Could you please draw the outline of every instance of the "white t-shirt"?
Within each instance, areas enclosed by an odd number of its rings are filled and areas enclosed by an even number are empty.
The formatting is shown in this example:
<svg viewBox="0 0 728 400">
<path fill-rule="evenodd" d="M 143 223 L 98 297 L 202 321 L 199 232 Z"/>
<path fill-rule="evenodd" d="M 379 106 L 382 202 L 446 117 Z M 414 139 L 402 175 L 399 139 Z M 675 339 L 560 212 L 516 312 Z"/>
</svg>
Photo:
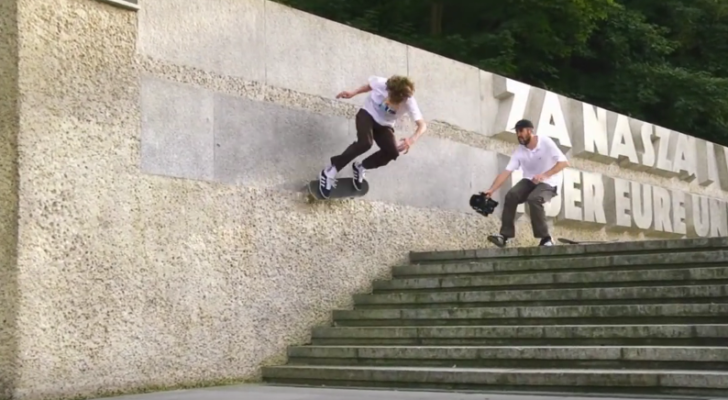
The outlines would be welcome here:
<svg viewBox="0 0 728 400">
<path fill-rule="evenodd" d="M 547 136 L 538 136 L 538 141 L 536 146 L 532 151 L 524 146 L 520 145 L 514 152 L 505 170 L 511 171 L 511 172 L 521 168 L 523 172 L 523 178 L 530 179 L 537 175 L 542 174 L 553 168 L 556 163 L 562 161 L 567 161 L 566 157 L 553 140 Z M 542 182 L 559 188 L 563 180 L 563 171 L 558 172 Z"/>
<path fill-rule="evenodd" d="M 376 122 L 383 126 L 389 126 L 394 127 L 397 119 L 407 111 L 415 122 L 423 118 L 420 110 L 414 97 L 410 97 L 398 110 L 391 109 L 385 102 L 388 96 L 388 92 L 386 86 L 387 79 L 382 77 L 374 76 L 369 77 L 369 84 L 372 89 L 364 103 L 363 107 L 373 118 Z"/>
</svg>

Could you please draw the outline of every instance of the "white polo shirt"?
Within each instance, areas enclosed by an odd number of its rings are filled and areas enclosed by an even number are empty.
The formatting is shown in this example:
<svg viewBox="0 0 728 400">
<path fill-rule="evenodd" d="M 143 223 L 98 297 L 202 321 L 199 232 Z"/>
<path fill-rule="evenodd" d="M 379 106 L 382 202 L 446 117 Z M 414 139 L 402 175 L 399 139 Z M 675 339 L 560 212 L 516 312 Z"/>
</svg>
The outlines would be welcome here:
<svg viewBox="0 0 728 400">
<path fill-rule="evenodd" d="M 538 141 L 536 146 L 533 150 L 521 145 L 514 151 L 508 164 L 505 169 L 511 172 L 521 168 L 523 172 L 523 178 L 530 179 L 537 175 L 542 174 L 554 167 L 557 162 L 563 161 L 567 161 L 566 157 L 553 140 L 549 136 L 538 136 Z M 563 171 L 558 172 L 542 182 L 559 188 L 563 180 Z"/>
<path fill-rule="evenodd" d="M 422 120 L 423 116 L 414 97 L 410 97 L 398 110 L 391 109 L 386 102 L 388 95 L 386 84 L 387 80 L 386 78 L 375 76 L 369 77 L 369 84 L 372 89 L 366 99 L 364 103 L 363 107 L 373 118 L 379 125 L 393 127 L 398 119 L 407 111 L 414 121 Z"/>
</svg>

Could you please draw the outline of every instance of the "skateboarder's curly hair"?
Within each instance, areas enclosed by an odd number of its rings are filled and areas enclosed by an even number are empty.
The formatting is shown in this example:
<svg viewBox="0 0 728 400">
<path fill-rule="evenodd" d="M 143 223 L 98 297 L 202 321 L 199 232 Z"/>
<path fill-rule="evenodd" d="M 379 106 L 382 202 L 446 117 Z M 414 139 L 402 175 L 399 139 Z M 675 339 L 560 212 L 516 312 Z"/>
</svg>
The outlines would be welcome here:
<svg viewBox="0 0 728 400">
<path fill-rule="evenodd" d="M 390 100 L 395 103 L 401 103 L 413 96 L 415 88 L 414 83 L 407 77 L 398 75 L 394 75 L 387 80 L 386 85 Z"/>
</svg>

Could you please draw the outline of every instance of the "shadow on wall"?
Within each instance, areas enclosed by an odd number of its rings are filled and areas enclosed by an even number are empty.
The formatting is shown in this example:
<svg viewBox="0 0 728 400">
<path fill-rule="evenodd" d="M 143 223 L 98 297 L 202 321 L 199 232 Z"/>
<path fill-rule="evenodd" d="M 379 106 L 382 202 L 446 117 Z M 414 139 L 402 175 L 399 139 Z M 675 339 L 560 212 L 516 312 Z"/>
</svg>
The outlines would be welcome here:
<svg viewBox="0 0 728 400">
<path fill-rule="evenodd" d="M 0 5 L 0 41 L 0 399 L 12 399 L 17 377 L 17 362 L 19 355 L 19 344 L 17 339 L 18 299 L 17 245 L 18 229 L 18 174 L 17 155 L 18 109 L 17 105 L 18 83 L 17 11 L 16 1 L 2 1 Z"/>
</svg>

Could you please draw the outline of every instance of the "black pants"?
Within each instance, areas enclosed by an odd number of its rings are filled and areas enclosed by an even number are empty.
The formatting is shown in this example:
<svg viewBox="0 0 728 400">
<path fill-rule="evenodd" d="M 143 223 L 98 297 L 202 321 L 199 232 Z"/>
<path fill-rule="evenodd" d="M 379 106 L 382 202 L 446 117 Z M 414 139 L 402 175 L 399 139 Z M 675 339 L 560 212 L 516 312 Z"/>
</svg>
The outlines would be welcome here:
<svg viewBox="0 0 728 400">
<path fill-rule="evenodd" d="M 544 207 L 544 203 L 550 200 L 557 195 L 557 190 L 554 186 L 544 183 L 537 184 L 529 179 L 522 179 L 507 192 L 504 202 L 504 206 L 501 218 L 502 220 L 501 235 L 507 238 L 511 238 L 515 237 L 515 228 L 514 224 L 516 211 L 519 204 L 527 202 L 529 208 L 532 227 L 534 237 L 539 238 L 549 237 L 548 227 Z"/>
<path fill-rule="evenodd" d="M 372 154 L 362 162 L 362 166 L 366 169 L 374 169 L 385 165 L 399 156 L 394 129 L 391 127 L 379 125 L 366 110 L 362 109 L 356 115 L 357 140 L 346 148 L 342 154 L 331 158 L 331 163 L 339 172 L 347 165 L 357 157 L 367 152 L 375 141 L 380 150 Z"/>
</svg>

